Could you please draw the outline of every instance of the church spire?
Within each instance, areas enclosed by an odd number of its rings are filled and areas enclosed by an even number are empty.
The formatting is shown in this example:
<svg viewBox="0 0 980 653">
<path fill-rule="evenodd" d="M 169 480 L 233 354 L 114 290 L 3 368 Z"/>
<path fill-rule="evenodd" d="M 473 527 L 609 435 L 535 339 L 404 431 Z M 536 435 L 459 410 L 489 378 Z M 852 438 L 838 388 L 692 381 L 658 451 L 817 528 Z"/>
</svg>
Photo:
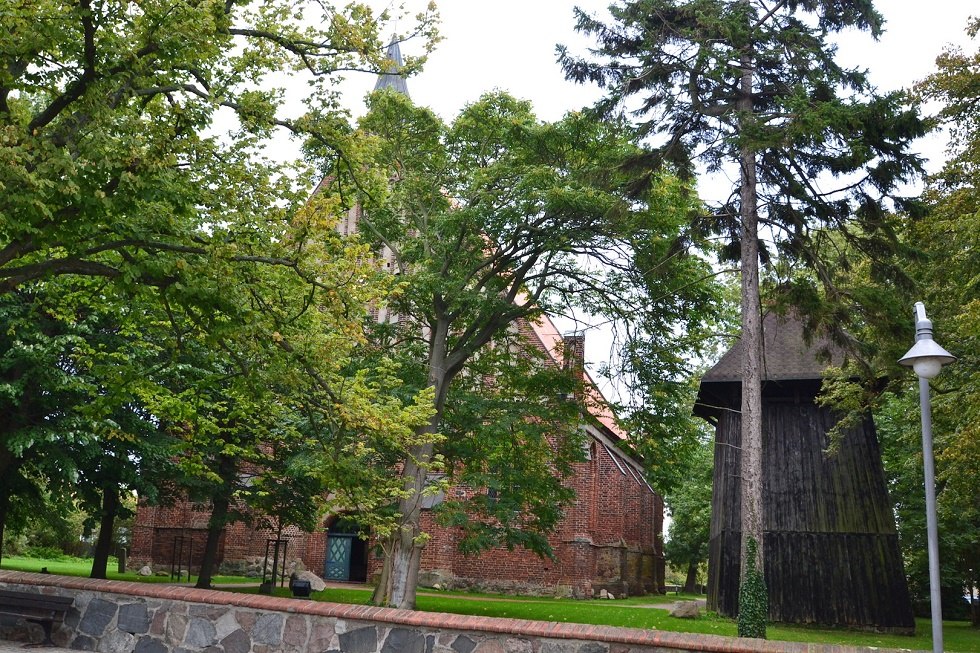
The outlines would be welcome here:
<svg viewBox="0 0 980 653">
<path fill-rule="evenodd" d="M 390 88 L 405 95 L 406 97 L 410 97 L 405 77 L 399 71 L 404 65 L 397 37 L 393 37 L 391 42 L 388 47 L 386 55 L 388 60 L 387 71 L 379 76 L 375 86 L 375 90 L 379 90 L 383 88 Z"/>
</svg>

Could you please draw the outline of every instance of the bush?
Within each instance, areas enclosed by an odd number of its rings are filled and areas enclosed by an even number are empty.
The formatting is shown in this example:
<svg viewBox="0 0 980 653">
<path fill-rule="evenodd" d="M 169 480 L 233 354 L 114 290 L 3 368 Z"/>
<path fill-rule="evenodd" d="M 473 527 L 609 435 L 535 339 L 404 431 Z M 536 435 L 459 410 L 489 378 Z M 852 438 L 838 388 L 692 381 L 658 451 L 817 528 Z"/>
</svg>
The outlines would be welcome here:
<svg viewBox="0 0 980 653">
<path fill-rule="evenodd" d="M 757 563 L 757 543 L 753 538 L 749 538 L 747 546 L 747 557 L 745 578 L 742 580 L 739 593 L 739 600 L 737 624 L 738 636 L 765 639 L 768 616 L 768 597 L 763 573 L 759 569 Z"/>
<path fill-rule="evenodd" d="M 23 552 L 23 557 L 56 561 L 62 561 L 70 558 L 63 551 L 58 548 L 50 546 L 28 546 Z"/>
<path fill-rule="evenodd" d="M 90 537 L 86 537 L 85 522 L 88 516 L 74 506 L 59 506 L 57 510 L 42 511 L 34 515 L 18 528 L 11 530 L 10 534 L 19 539 L 18 546 L 5 547 L 5 551 L 33 558 L 60 560 L 66 557 L 87 557 L 91 555 L 92 546 Z"/>
<path fill-rule="evenodd" d="M 16 533 L 9 531 L 5 534 L 3 542 L 2 551 L 3 556 L 21 556 L 28 545 L 27 539 L 25 535 L 21 533 Z"/>
</svg>

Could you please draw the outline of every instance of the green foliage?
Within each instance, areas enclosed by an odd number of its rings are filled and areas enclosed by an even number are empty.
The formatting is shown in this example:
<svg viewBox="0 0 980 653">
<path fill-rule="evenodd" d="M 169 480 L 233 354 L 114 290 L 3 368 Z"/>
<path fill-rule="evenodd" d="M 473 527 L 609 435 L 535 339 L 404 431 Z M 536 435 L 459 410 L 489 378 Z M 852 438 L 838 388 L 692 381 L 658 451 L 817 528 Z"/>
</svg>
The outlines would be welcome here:
<svg viewBox="0 0 980 653">
<path fill-rule="evenodd" d="M 578 30 L 598 41 L 589 59 L 576 58 L 563 48 L 559 54 L 567 79 L 600 84 L 607 94 L 592 110 L 603 116 L 630 115 L 654 147 L 632 158 L 633 167 L 645 170 L 671 170 L 688 179 L 703 169 L 732 179 L 730 192 L 711 202 L 693 221 L 693 232 L 722 237 L 721 261 L 741 261 L 743 335 L 748 344 L 741 378 L 743 403 L 741 531 L 744 538 L 755 536 L 763 552 L 761 385 L 762 365 L 759 278 L 759 265 L 769 265 L 778 292 L 809 312 L 811 326 L 833 333 L 839 342 L 852 344 L 844 329 L 847 313 L 835 275 L 841 262 L 838 244 L 862 253 L 897 283 L 909 283 L 895 256 L 904 251 L 889 207 L 918 210 L 917 203 L 899 195 L 902 185 L 922 174 L 921 159 L 910 150 L 911 141 L 925 133 L 923 121 L 905 93 L 877 94 L 862 70 L 846 68 L 837 63 L 833 35 L 851 29 L 879 35 L 883 21 L 869 0 L 766 3 L 756 0 L 631 0 L 612 5 L 608 22 L 576 10 Z M 799 284 L 782 283 L 789 279 L 803 279 Z"/>
<path fill-rule="evenodd" d="M 928 586 L 922 462 L 917 379 L 896 362 L 914 342 L 913 301 L 925 301 L 936 340 L 960 358 L 931 383 L 944 610 L 953 615 L 963 615 L 962 596 L 974 570 L 980 567 L 980 494 L 973 480 L 980 465 L 980 411 L 980 391 L 978 326 L 980 322 L 980 284 L 976 273 L 980 266 L 980 179 L 978 175 L 980 119 L 977 108 L 980 53 L 949 49 L 937 59 L 937 71 L 915 87 L 920 100 L 938 102 L 939 112 L 929 122 L 947 127 L 951 138 L 948 162 L 939 174 L 929 180 L 923 197 L 929 212 L 888 216 L 900 238 L 900 254 L 883 263 L 868 252 L 836 242 L 828 243 L 839 258 L 832 279 L 837 294 L 816 297 L 815 303 L 831 308 L 824 314 L 844 327 L 859 348 L 861 365 L 850 364 L 825 384 L 825 399 L 845 415 L 858 416 L 870 408 L 874 411 L 891 498 L 894 502 L 910 590 L 918 612 L 928 603 Z M 809 296 L 817 296 L 811 279 L 793 283 L 796 288 L 810 287 Z M 968 29 L 975 37 L 978 26 L 975 21 Z"/>
<path fill-rule="evenodd" d="M 304 184 L 290 178 L 292 165 L 267 161 L 259 149 L 283 133 L 313 138 L 333 148 L 338 160 L 352 144 L 332 84 L 338 70 L 384 68 L 383 24 L 393 17 L 354 3 L 343 8 L 312 2 L 199 3 L 175 8 L 166 2 L 145 2 L 134 8 L 102 3 L 49 1 L 14 6 L 3 14 L 3 32 L 11 36 L 0 55 L 0 151 L 4 160 L 0 180 L 5 199 L 0 231 L 0 293 L 51 275 L 82 275 L 114 279 L 123 285 L 186 285 L 194 264 L 209 256 L 240 261 L 265 254 L 252 237 L 268 223 L 290 217 L 307 195 Z M 285 86 L 305 82 L 309 116 L 290 115 L 285 105 Z M 426 48 L 435 40 L 434 15 L 426 13 L 410 31 L 427 37 Z M 422 63 L 418 58 L 407 63 L 409 73 Z M 268 262 L 290 265 L 288 258 Z"/>
<path fill-rule="evenodd" d="M 71 557 L 63 552 L 60 547 L 46 546 L 29 546 L 24 551 L 23 556 L 29 558 L 62 561 Z"/>
<path fill-rule="evenodd" d="M 968 52 L 950 48 L 937 59 L 938 70 L 918 87 L 924 98 L 942 103 L 936 120 L 950 129 L 951 156 L 941 173 L 931 180 L 925 196 L 933 209 L 927 217 L 911 226 L 909 238 L 925 251 L 927 259 L 913 270 L 922 281 L 922 294 L 935 325 L 935 338 L 960 358 L 932 382 L 938 501 L 945 542 L 943 573 L 950 585 L 962 587 L 975 578 L 980 565 L 980 489 L 973 480 L 980 465 L 980 272 L 980 112 L 977 105 L 980 98 L 980 47 Z M 976 46 L 980 22 L 974 19 L 966 28 Z"/>
<path fill-rule="evenodd" d="M 703 437 L 698 448 L 689 465 L 685 465 L 685 481 L 664 499 L 670 510 L 671 520 L 664 546 L 664 554 L 669 564 L 687 573 L 687 578 L 680 584 L 685 585 L 685 591 L 695 591 L 691 584 L 693 572 L 695 582 L 698 569 L 707 562 L 710 532 L 714 443 L 711 437 Z"/>
<path fill-rule="evenodd" d="M 431 388 L 433 417 L 418 433 L 440 438 L 431 445 L 419 444 L 401 466 L 404 491 L 397 510 L 404 520 L 388 552 L 424 543 L 418 510 L 420 492 L 437 492 L 431 478 L 440 471 L 500 492 L 492 502 L 483 495 L 445 506 L 442 518 L 465 528 L 467 546 L 519 545 L 546 552 L 546 536 L 570 494 L 558 482 L 579 451 L 574 423 L 582 406 L 562 406 L 556 389 L 568 384 L 533 355 L 534 339 L 518 332 L 519 321 L 532 322 L 544 311 L 560 313 L 575 308 L 623 322 L 635 347 L 626 359 L 634 370 L 658 367 L 651 361 L 664 360 L 665 376 L 683 365 L 676 344 L 667 347 L 668 336 L 704 319 L 715 297 L 701 282 L 709 273 L 708 264 L 677 241 L 691 203 L 687 188 L 666 174 L 650 190 L 634 192 L 636 179 L 620 164 L 639 149 L 635 136 L 621 124 L 574 113 L 554 123 L 540 123 L 527 104 L 502 93 L 487 94 L 469 106 L 449 125 L 396 92 L 385 91 L 373 94 L 359 132 L 366 144 L 356 180 L 343 173 L 328 178 L 320 193 L 358 208 L 359 234 L 375 247 L 380 265 L 398 275 L 400 288 L 378 309 L 385 323 L 374 330 L 380 347 L 398 353 L 402 378 L 413 388 Z M 311 142 L 311 157 L 330 157 Z M 398 607 L 411 607 L 411 600 L 395 600 Z"/>
<path fill-rule="evenodd" d="M 403 401 L 386 396 L 392 377 L 387 368 L 364 370 L 357 349 L 363 346 L 363 307 L 387 293 L 389 285 L 365 263 L 363 246 L 341 242 L 334 232 L 338 206 L 308 201 L 310 170 L 294 162 L 272 162 L 261 150 L 286 134 L 320 143 L 337 166 L 358 148 L 332 85 L 339 70 L 382 70 L 386 64 L 380 33 L 394 16 L 356 4 L 269 2 L 173 4 L 149 1 L 133 5 L 47 0 L 10 7 L 0 17 L 7 40 L 0 50 L 0 269 L 0 409 L 12 418 L 0 426 L 0 530 L 55 501 L 78 500 L 105 529 L 128 509 L 112 499 L 133 489 L 157 503 L 181 493 L 231 506 L 216 522 L 243 516 L 246 502 L 280 513 L 284 497 L 270 498 L 269 486 L 288 486 L 295 468 L 272 465 L 264 442 L 286 461 L 318 447 L 348 453 L 363 432 L 377 439 L 404 437 L 428 413 L 411 396 Z M 434 13 L 426 12 L 409 29 L 430 47 L 435 40 Z M 286 87 L 306 80 L 306 115 L 285 103 Z M 265 486 L 243 487 L 238 471 L 264 468 Z M 342 448 L 317 436 L 328 429 L 345 434 Z M 308 503 L 288 519 L 314 519 Z M 406 72 L 416 71 L 423 58 L 407 61 Z M 358 480 L 331 476 L 332 486 Z"/>
<path fill-rule="evenodd" d="M 438 507 L 437 518 L 444 525 L 462 529 L 461 550 L 468 554 L 499 546 L 520 546 L 544 556 L 553 554 L 547 536 L 555 531 L 567 505 L 574 500 L 574 492 L 565 485 L 573 471 L 572 464 L 583 460 L 584 447 L 588 444 L 581 428 L 580 404 L 571 398 L 582 394 L 582 381 L 566 370 L 545 366 L 543 353 L 528 346 L 524 337 L 513 332 L 499 338 L 472 358 L 466 375 L 458 379 L 447 402 L 444 425 L 447 441 L 442 448 L 450 486 L 476 489 L 466 495 L 450 497 Z"/>
<path fill-rule="evenodd" d="M 738 636 L 765 639 L 768 620 L 768 595 L 763 573 L 758 567 L 757 543 L 753 538 L 749 538 L 747 545 L 744 577 L 741 581 L 739 591 L 739 612 L 737 618 Z"/>
<path fill-rule="evenodd" d="M 875 236 L 895 238 L 883 220 L 881 198 L 920 170 L 919 159 L 908 150 L 910 140 L 924 133 L 921 122 L 902 94 L 876 95 L 862 71 L 843 68 L 835 61 L 836 49 L 829 41 L 830 34 L 852 27 L 878 36 L 883 22 L 870 1 L 788 3 L 772 8 L 760 2 L 740 0 L 639 0 L 611 6 L 612 22 L 605 23 L 577 10 L 577 30 L 597 39 L 596 60 L 577 59 L 563 48 L 560 59 L 570 80 L 594 82 L 608 90 L 597 110 L 607 114 L 620 110 L 629 97 L 640 101 L 634 114 L 642 131 L 655 139 L 658 148 L 638 165 L 673 167 L 685 175 L 694 175 L 697 160 L 711 172 L 738 160 L 744 146 L 758 156 L 758 199 L 763 215 L 777 231 L 779 257 L 815 267 L 813 244 L 828 227 L 868 247 Z M 738 176 L 729 199 L 714 205 L 711 217 L 701 224 L 733 239 L 729 254 L 737 254 Z M 741 69 L 736 63 L 743 54 L 751 57 L 754 86 L 750 117 L 737 110 Z M 820 193 L 811 183 L 819 177 Z M 682 47 L 689 56 L 675 56 Z M 835 188 L 832 176 L 844 182 Z"/>
</svg>

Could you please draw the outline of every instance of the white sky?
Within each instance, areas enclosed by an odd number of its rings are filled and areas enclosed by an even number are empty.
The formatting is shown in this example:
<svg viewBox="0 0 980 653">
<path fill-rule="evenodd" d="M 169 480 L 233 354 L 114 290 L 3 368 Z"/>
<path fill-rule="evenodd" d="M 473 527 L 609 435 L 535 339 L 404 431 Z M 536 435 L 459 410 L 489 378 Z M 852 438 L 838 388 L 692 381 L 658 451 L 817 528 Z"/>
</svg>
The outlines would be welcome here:
<svg viewBox="0 0 980 653">
<path fill-rule="evenodd" d="M 532 101 L 539 118 L 555 121 L 565 112 L 590 103 L 600 94 L 597 88 L 566 82 L 555 58 L 555 44 L 567 44 L 573 52 L 584 53 L 590 42 L 574 32 L 572 8 L 578 6 L 593 14 L 604 15 L 608 0 L 497 0 L 490 3 L 473 0 L 437 0 L 443 38 L 422 72 L 407 82 L 414 102 L 433 108 L 445 119 L 450 121 L 465 104 L 476 100 L 483 92 L 498 88 Z M 886 19 L 886 32 L 878 42 L 863 34 L 847 34 L 841 38 L 841 56 L 844 63 L 868 68 L 873 83 L 884 91 L 908 86 L 930 73 L 936 57 L 947 43 L 969 44 L 964 31 L 969 15 L 980 15 L 980 6 L 973 0 L 879 0 L 878 7 Z M 352 107 L 360 106 L 363 95 L 373 88 L 374 77 L 364 75 L 351 79 L 345 86 Z M 411 16 L 424 8 L 428 0 L 405 0 L 405 8 Z M 932 159 L 941 157 L 942 146 L 929 145 L 923 148 Z M 421 48 L 409 42 L 402 47 L 403 54 L 419 54 Z M 366 0 L 378 10 L 394 4 L 385 0 Z M 399 26 L 407 30 L 410 22 L 404 19 Z"/>
</svg>

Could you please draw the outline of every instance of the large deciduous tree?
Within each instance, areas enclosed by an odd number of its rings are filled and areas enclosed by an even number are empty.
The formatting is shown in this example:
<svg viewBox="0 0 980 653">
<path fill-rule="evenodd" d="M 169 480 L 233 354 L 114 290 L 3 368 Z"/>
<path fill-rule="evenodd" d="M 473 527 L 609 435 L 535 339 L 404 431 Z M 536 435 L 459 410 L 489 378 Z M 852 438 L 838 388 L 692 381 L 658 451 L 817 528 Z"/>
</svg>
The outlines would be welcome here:
<svg viewBox="0 0 980 653">
<path fill-rule="evenodd" d="M 980 559 L 980 489 L 971 481 L 980 465 L 980 89 L 980 20 L 974 18 L 966 28 L 974 46 L 969 50 L 950 48 L 937 58 L 937 71 L 916 87 L 925 100 L 939 102 L 940 109 L 935 121 L 949 129 L 949 158 L 941 171 L 930 179 L 924 196 L 931 210 L 925 218 L 910 225 L 909 242 L 922 249 L 927 257 L 914 262 L 910 274 L 921 284 L 918 298 L 925 301 L 936 327 L 936 339 L 955 352 L 959 360 L 931 383 L 936 387 L 935 408 L 936 456 L 940 517 L 944 521 L 942 551 L 944 586 L 951 588 L 947 598 L 957 601 L 967 587 L 977 587 Z M 980 625 L 980 607 L 973 605 L 973 625 Z M 921 564 L 912 579 L 926 577 Z"/>
<path fill-rule="evenodd" d="M 361 478 L 343 471 L 360 462 L 363 449 L 381 444 L 403 452 L 402 440 L 428 419 L 427 395 L 392 394 L 397 381 L 384 361 L 362 363 L 360 350 L 365 347 L 367 306 L 382 300 L 393 279 L 368 263 L 368 247 L 340 238 L 329 202 L 312 202 L 294 218 L 290 235 L 295 231 L 311 239 L 296 262 L 316 275 L 313 284 L 282 266 L 256 266 L 248 262 L 218 261 L 206 276 L 220 302 L 197 306 L 183 301 L 158 318 L 160 357 L 168 362 L 159 375 L 135 386 L 142 390 L 150 412 L 166 422 L 175 439 L 174 451 L 183 474 L 181 486 L 193 500 L 209 505 L 211 513 L 198 586 L 209 587 L 222 530 L 231 522 L 255 518 L 254 509 L 271 510 L 275 516 L 307 527 L 319 518 L 315 513 L 300 520 L 287 492 L 269 493 L 268 485 L 298 480 L 325 493 L 380 495 L 385 487 L 364 486 Z M 295 465 L 299 456 L 343 464 Z M 294 245 L 289 241 L 269 244 L 273 253 Z M 303 504 L 317 503 L 317 497 L 305 497 Z"/>
<path fill-rule="evenodd" d="M 275 432 L 270 421 L 281 417 L 289 434 L 295 413 L 343 415 L 349 434 L 367 420 L 379 429 L 402 418 L 402 403 L 384 398 L 386 386 L 361 369 L 359 381 L 349 352 L 357 345 L 363 304 L 379 296 L 360 255 L 319 248 L 332 228 L 333 211 L 308 212 L 308 174 L 300 166 L 275 161 L 263 150 L 289 133 L 316 140 L 340 167 L 357 147 L 332 83 L 343 70 L 379 71 L 387 65 L 379 31 L 390 16 L 354 2 L 341 8 L 323 2 L 146 2 L 35 0 L 5 7 L 0 19 L 5 39 L 0 48 L 0 291 L 0 311 L 12 316 L 0 352 L 4 404 L 22 420 L 3 425 L 0 457 L 5 483 L 44 478 L 45 470 L 32 467 L 41 449 L 78 454 L 69 463 L 90 465 L 78 479 L 110 489 L 103 454 L 140 439 L 124 423 L 136 414 L 182 439 L 184 452 L 206 443 L 197 456 L 180 458 L 186 471 L 206 480 L 237 480 L 229 466 L 216 464 L 258 451 L 257 439 Z M 430 7 L 410 31 L 432 44 L 434 13 Z M 298 81 L 307 81 L 303 102 L 290 102 L 287 89 Z M 235 412 L 251 409 L 265 419 L 246 424 Z M 9 492 L 0 487 L 0 536 Z M 228 435 L 217 447 L 209 436 Z M 93 314 L 104 324 L 90 329 Z M 99 509 L 108 521 L 111 505 Z M 408 61 L 408 72 L 422 62 Z"/>
<path fill-rule="evenodd" d="M 832 35 L 846 29 L 864 30 L 877 38 L 883 22 L 870 0 L 776 0 L 637 0 L 611 5 L 612 21 L 604 22 L 577 10 L 577 29 L 596 38 L 595 60 L 577 59 L 562 48 L 559 55 L 569 79 L 597 83 L 608 91 L 596 108 L 606 115 L 628 109 L 657 149 L 638 165 L 666 166 L 688 175 L 730 169 L 733 182 L 729 196 L 711 204 L 712 212 L 700 222 L 705 230 L 729 235 L 729 255 L 740 261 L 742 280 L 742 340 L 746 343 L 742 379 L 742 575 L 746 578 L 748 542 L 756 541 L 760 565 L 764 560 L 761 471 L 761 316 L 758 285 L 759 262 L 777 253 L 782 260 L 813 267 L 824 280 L 826 269 L 815 246 L 827 231 L 840 233 L 863 252 L 889 246 L 894 239 L 884 218 L 888 196 L 902 206 L 893 189 L 919 172 L 919 159 L 908 151 L 909 141 L 924 131 L 916 112 L 907 108 L 900 93 L 877 95 L 863 72 L 839 65 Z M 760 245 L 760 232 L 775 242 L 775 253 Z"/>
<path fill-rule="evenodd" d="M 376 92 L 359 128 L 373 139 L 374 149 L 363 168 L 376 172 L 375 181 L 350 192 L 343 175 L 329 176 L 321 192 L 344 197 L 357 209 L 360 236 L 376 245 L 387 268 L 397 275 L 403 287 L 385 310 L 399 318 L 383 326 L 416 364 L 415 381 L 432 392 L 432 415 L 399 467 L 402 490 L 397 505 L 398 526 L 385 546 L 388 554 L 375 602 L 412 609 L 422 551 L 427 538 L 421 527 L 421 510 L 433 473 L 441 469 L 445 454 L 487 456 L 482 471 L 472 464 L 468 472 L 491 487 L 513 483 L 492 465 L 508 465 L 527 446 L 522 465 L 538 465 L 536 488 L 562 502 L 561 488 L 542 479 L 550 460 L 541 453 L 544 442 L 528 422 L 501 418 L 483 432 L 463 405 L 448 406 L 450 398 L 479 381 L 475 378 L 462 379 L 471 363 L 475 374 L 493 358 L 485 348 L 515 346 L 509 334 L 519 320 L 534 320 L 545 308 L 577 305 L 618 315 L 646 315 L 665 334 L 687 321 L 696 322 L 711 297 L 683 284 L 652 300 L 641 282 L 676 278 L 683 273 L 700 279 L 706 274 L 705 263 L 676 246 L 691 203 L 680 184 L 654 184 L 654 189 L 633 194 L 633 178 L 619 167 L 624 158 L 639 151 L 630 133 L 614 122 L 604 123 L 576 113 L 552 124 L 538 122 L 528 104 L 501 93 L 487 95 L 466 108 L 449 126 L 399 93 Z M 543 503 L 515 493 L 500 502 L 483 506 L 485 516 L 523 510 L 524 525 L 501 529 L 467 526 L 471 544 L 486 542 L 537 545 L 534 529 L 555 520 Z M 517 394 L 533 391 L 516 385 L 481 395 L 489 414 L 512 414 Z M 637 251 L 648 254 L 647 267 L 638 270 Z M 481 432 L 496 441 L 476 447 Z M 451 410 L 456 421 L 451 429 L 445 422 Z M 454 438 L 440 447 L 434 436 Z M 552 437 L 571 442 L 559 429 Z M 656 312 L 668 303 L 677 310 Z M 555 401 L 545 393 L 535 401 Z M 554 406 L 552 420 L 562 411 Z"/>
<path fill-rule="evenodd" d="M 6 38 L 0 52 L 0 183 L 4 196 L 0 226 L 0 292 L 7 292 L 29 281 L 62 274 L 103 276 L 131 284 L 167 285 L 182 282 L 188 264 L 215 251 L 229 258 L 292 265 L 292 260 L 269 257 L 252 235 L 256 228 L 291 215 L 306 195 L 304 185 L 279 172 L 291 166 L 274 163 L 260 151 L 279 130 L 317 138 L 341 160 L 346 156 L 348 128 L 331 83 L 339 70 L 380 70 L 384 63 L 378 20 L 366 6 L 353 3 L 340 10 L 324 3 L 203 1 L 197 3 L 39 0 L 11 5 L 0 18 Z M 304 79 L 309 81 L 304 101 L 309 112 L 287 112 L 286 84 Z M 415 30 L 432 37 L 432 15 L 425 15 Z"/>
<path fill-rule="evenodd" d="M 864 345 L 869 364 L 862 388 L 852 381 L 861 370 L 847 369 L 828 386 L 827 400 L 839 409 L 858 415 L 873 407 L 879 429 L 883 460 L 895 509 L 910 590 L 917 610 L 928 614 L 928 580 L 921 441 L 918 413 L 918 387 L 910 371 L 896 363 L 913 341 L 912 302 L 924 301 L 935 324 L 935 338 L 960 359 L 930 383 L 934 389 L 933 400 L 943 613 L 956 619 L 963 615 L 963 591 L 976 584 L 976 571 L 980 566 L 980 494 L 971 479 L 980 462 L 978 431 L 978 326 L 980 322 L 980 290 L 976 272 L 980 267 L 980 104 L 980 52 L 949 48 L 938 57 L 936 71 L 914 87 L 920 99 L 939 108 L 929 122 L 949 129 L 948 159 L 942 169 L 928 178 L 923 197 L 926 213 L 918 216 L 893 216 L 907 250 L 886 268 L 850 247 L 836 247 L 840 262 L 835 268 L 835 285 L 851 305 L 847 327 Z M 973 20 L 966 30 L 975 39 L 980 24 Z M 883 377 L 888 379 L 887 391 L 881 393 Z M 980 614 L 973 612 L 974 623 L 980 622 Z M 795 287 L 805 286 L 807 282 L 796 280 Z"/>
</svg>

